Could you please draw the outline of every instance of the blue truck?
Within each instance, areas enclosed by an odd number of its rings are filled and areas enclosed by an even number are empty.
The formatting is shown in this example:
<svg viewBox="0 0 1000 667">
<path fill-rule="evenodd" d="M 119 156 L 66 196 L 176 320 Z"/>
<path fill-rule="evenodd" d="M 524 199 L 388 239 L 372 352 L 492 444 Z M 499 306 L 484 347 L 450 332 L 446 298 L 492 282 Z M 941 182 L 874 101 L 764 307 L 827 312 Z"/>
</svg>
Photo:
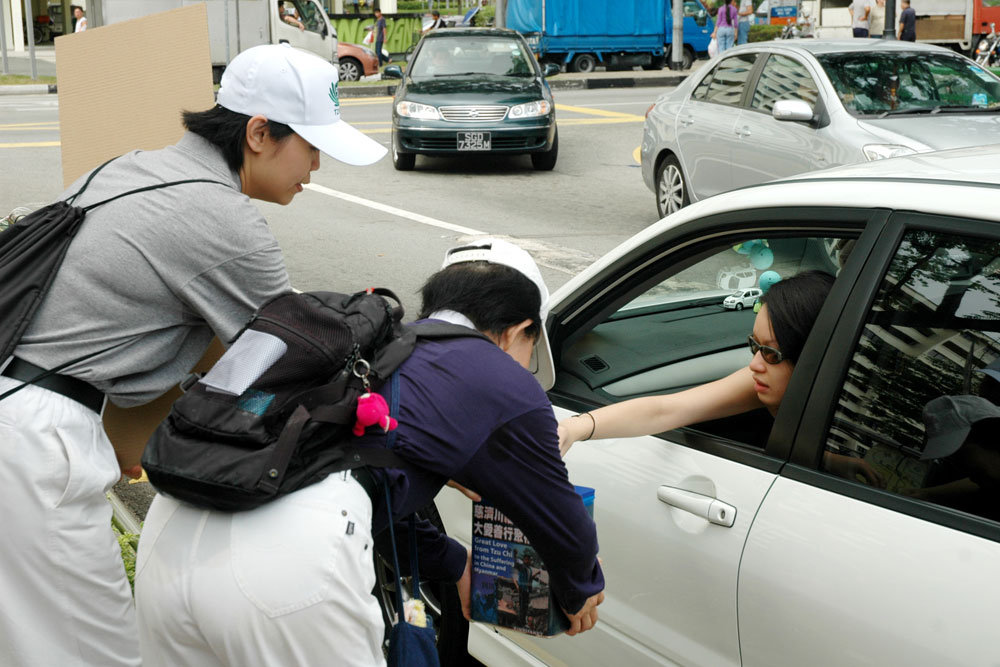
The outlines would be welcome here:
<svg viewBox="0 0 1000 667">
<path fill-rule="evenodd" d="M 672 0 L 507 0 L 506 26 L 522 33 L 541 61 L 558 63 L 569 71 L 590 72 L 602 64 L 609 69 L 629 69 L 639 64 L 645 69 L 661 69 L 669 59 L 673 32 Z M 714 22 L 701 0 L 683 0 L 684 69 L 688 68 L 694 59 L 707 53 Z"/>
</svg>

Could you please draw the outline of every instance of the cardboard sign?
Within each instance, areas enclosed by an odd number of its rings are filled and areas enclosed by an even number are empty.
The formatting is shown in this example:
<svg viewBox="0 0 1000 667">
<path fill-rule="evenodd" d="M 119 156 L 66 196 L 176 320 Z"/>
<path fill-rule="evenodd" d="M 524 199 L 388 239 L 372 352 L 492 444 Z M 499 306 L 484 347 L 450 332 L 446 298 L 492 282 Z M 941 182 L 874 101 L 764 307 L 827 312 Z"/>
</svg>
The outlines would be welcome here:
<svg viewBox="0 0 1000 667">
<path fill-rule="evenodd" d="M 111 158 L 135 149 L 154 150 L 176 143 L 185 132 L 180 118 L 183 110 L 205 110 L 215 105 L 206 8 L 202 3 L 137 19 L 55 38 L 63 178 L 67 187 L 80 176 Z M 125 410 L 109 404 L 105 411 L 104 426 L 124 470 L 138 464 L 146 441 L 168 412 L 180 389 L 175 389 L 150 404 Z M 216 339 L 196 369 L 207 370 L 222 353 L 222 347 Z"/>
<path fill-rule="evenodd" d="M 55 38 L 63 180 L 67 187 L 81 175 L 109 159 L 135 149 L 153 150 L 176 143 L 184 133 L 180 114 L 182 110 L 204 110 L 214 106 L 214 99 L 206 8 L 202 3 L 141 18 Z"/>
</svg>

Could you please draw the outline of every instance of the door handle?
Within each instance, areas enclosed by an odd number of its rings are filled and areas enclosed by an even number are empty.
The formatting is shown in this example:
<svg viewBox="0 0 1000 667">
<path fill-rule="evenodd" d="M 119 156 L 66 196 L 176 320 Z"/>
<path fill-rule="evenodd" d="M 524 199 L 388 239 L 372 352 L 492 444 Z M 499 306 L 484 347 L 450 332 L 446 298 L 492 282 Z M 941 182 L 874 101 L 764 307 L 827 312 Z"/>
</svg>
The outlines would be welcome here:
<svg viewBox="0 0 1000 667">
<path fill-rule="evenodd" d="M 736 133 L 739 138 L 749 137 L 751 134 L 749 127 L 745 126 L 744 127 L 736 130 Z"/>
<path fill-rule="evenodd" d="M 736 508 L 713 497 L 668 486 L 660 486 L 657 491 L 657 497 L 661 502 L 696 515 L 712 523 L 726 527 L 732 527 L 734 523 L 736 514 Z"/>
<path fill-rule="evenodd" d="M 694 123 L 695 122 L 695 118 L 691 115 L 690 115 L 680 120 L 682 125 L 686 127 Z"/>
</svg>

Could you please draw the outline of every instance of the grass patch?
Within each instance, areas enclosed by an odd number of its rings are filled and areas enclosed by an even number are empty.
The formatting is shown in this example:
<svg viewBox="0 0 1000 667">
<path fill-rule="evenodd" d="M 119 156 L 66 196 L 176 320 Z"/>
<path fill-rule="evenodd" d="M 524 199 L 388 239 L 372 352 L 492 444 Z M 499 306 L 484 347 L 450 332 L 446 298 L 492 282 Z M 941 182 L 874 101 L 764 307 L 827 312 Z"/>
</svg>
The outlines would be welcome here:
<svg viewBox="0 0 1000 667">
<path fill-rule="evenodd" d="M 27 85 L 42 84 L 49 85 L 57 83 L 55 76 L 40 76 L 36 79 L 31 79 L 29 75 L 24 75 L 8 74 L 6 75 L 0 74 L 0 85 Z"/>
</svg>

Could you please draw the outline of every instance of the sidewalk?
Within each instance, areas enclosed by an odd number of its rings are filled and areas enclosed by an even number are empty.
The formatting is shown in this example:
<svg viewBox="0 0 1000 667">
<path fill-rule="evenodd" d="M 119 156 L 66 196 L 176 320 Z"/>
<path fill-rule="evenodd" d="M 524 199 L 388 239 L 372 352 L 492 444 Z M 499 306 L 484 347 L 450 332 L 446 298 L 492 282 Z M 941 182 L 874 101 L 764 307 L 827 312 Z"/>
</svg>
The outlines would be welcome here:
<svg viewBox="0 0 1000 667">
<path fill-rule="evenodd" d="M 637 67 L 629 71 L 608 71 L 600 70 L 590 73 L 561 73 L 548 79 L 550 86 L 553 90 L 561 90 L 636 87 L 661 87 L 676 86 L 704 62 L 695 60 L 692 69 L 675 71 L 669 69 L 646 71 Z M 363 85 L 345 84 L 340 87 L 340 96 L 345 97 L 385 96 L 394 94 L 397 82 L 391 79 L 377 85 Z M 56 76 L 55 48 L 51 44 L 35 47 L 36 75 L 41 76 Z M 38 84 L 0 85 L 0 95 L 48 94 L 57 92 L 56 85 Z M 31 76 L 31 64 L 28 52 L 16 52 L 8 50 L 8 68 L 10 74 Z"/>
<path fill-rule="evenodd" d="M 56 76 L 56 62 L 54 45 L 35 46 L 35 67 L 37 76 Z M 18 51 L 8 50 L 7 55 L 8 74 L 31 76 L 31 59 L 27 50 L 22 52 Z M 40 84 L 10 85 L 0 85 L 0 95 L 11 94 L 21 95 L 30 94 L 47 94 L 56 92 L 55 86 Z M 3 74 L 2 65 L 0 65 L 0 74 Z"/>
</svg>

